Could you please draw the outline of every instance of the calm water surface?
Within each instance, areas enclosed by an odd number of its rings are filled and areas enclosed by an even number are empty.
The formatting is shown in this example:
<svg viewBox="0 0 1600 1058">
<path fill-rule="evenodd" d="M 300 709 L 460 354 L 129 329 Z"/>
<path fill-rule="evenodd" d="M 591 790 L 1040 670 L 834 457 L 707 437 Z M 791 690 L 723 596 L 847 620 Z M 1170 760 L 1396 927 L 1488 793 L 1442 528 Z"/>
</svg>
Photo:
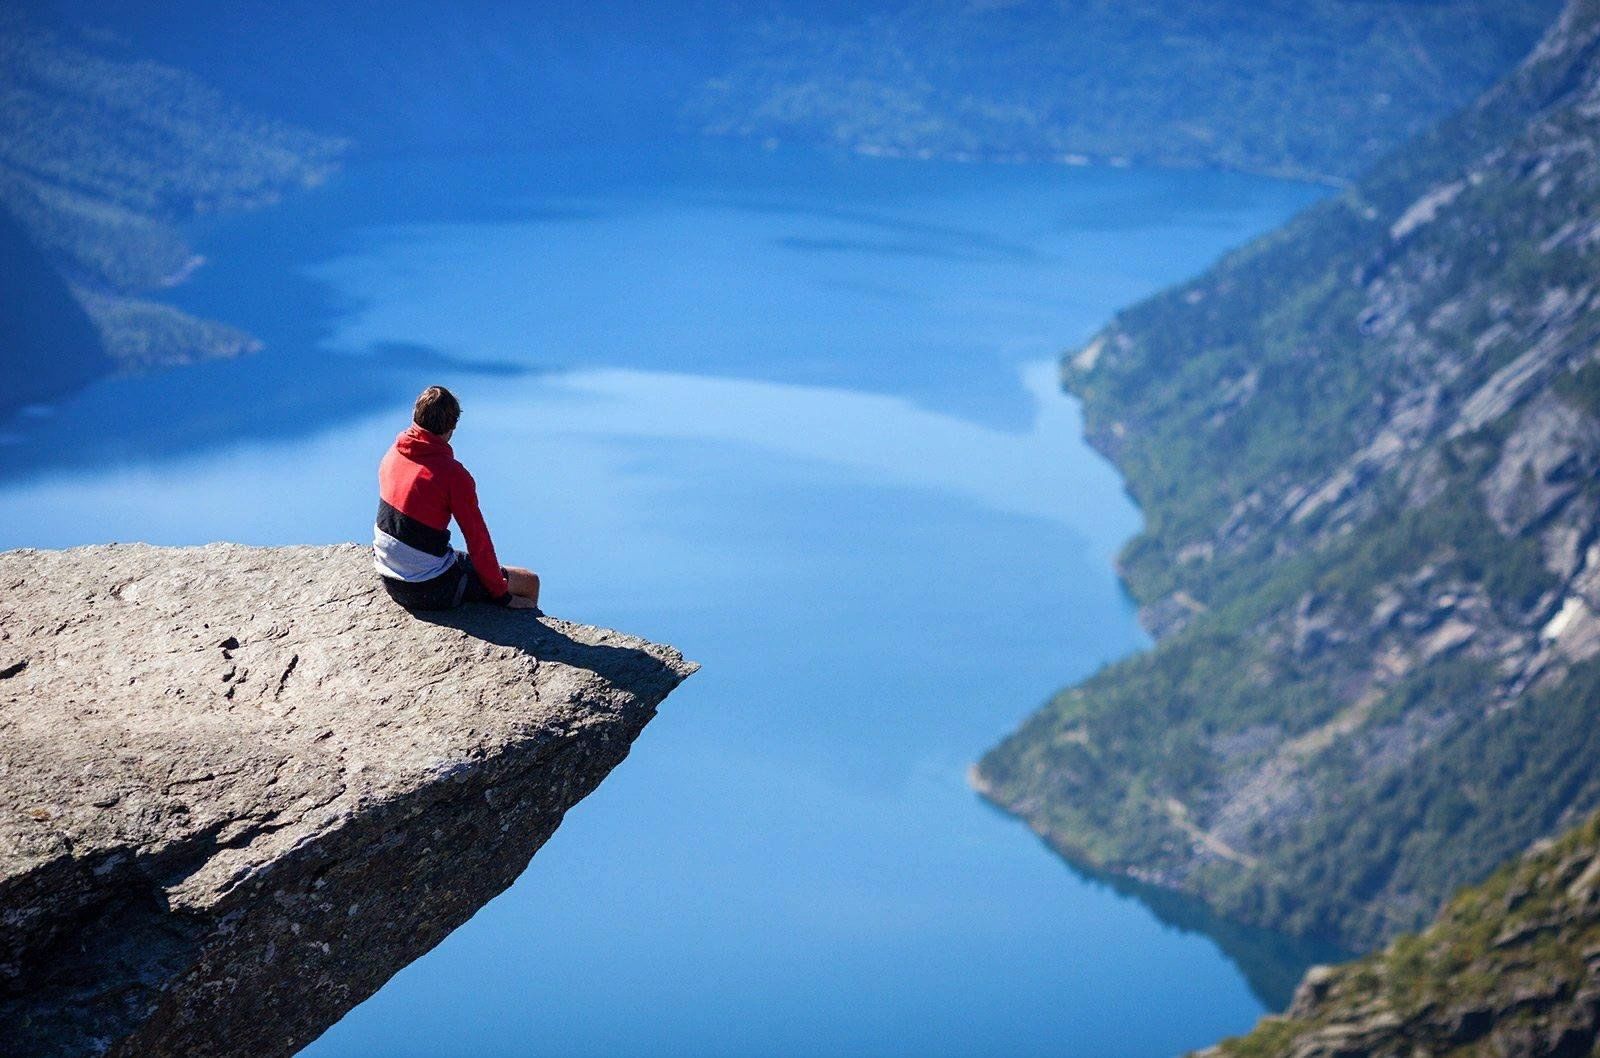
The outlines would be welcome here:
<svg viewBox="0 0 1600 1058">
<path fill-rule="evenodd" d="M 197 231 L 214 263 L 178 294 L 187 308 L 242 324 L 269 343 L 256 357 L 112 383 L 6 424 L 0 477 L 0 546 L 61 546 L 106 540 L 324 542 L 369 538 L 376 462 L 424 383 L 451 385 L 466 405 L 456 450 L 473 470 L 502 557 L 543 572 L 550 612 L 670 640 L 706 667 L 670 699 L 624 766 L 574 812 L 514 887 L 309 1048 L 310 1056 L 481 1055 L 1068 1055 L 1155 1058 L 1246 1029 L 1313 955 L 1270 936 L 1212 924 L 1180 902 L 1121 892 L 1078 874 L 965 788 L 964 769 L 1053 689 L 1144 643 L 1109 561 L 1139 521 L 1112 471 L 1080 441 L 1077 407 L 1057 391 L 1052 360 L 1124 304 L 1190 273 L 1312 199 L 1309 189 L 1236 176 L 935 165 L 709 148 L 669 155 L 370 161 L 287 207 Z"/>
</svg>

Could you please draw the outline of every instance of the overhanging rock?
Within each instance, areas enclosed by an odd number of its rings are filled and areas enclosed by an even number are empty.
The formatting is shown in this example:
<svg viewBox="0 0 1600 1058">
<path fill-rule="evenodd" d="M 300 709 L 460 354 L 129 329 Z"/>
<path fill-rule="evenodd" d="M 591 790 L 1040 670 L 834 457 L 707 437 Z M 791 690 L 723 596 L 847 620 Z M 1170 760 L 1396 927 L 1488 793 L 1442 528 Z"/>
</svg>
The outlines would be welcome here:
<svg viewBox="0 0 1600 1058">
<path fill-rule="evenodd" d="M 425 618 L 406 614 L 376 586 L 364 547 L 171 549 L 111 545 L 56 552 L 0 553 L 0 1030 L 6 1055 L 291 1055 L 511 884 L 570 809 L 616 766 L 667 694 L 697 668 L 673 649 L 604 630 L 480 605 Z"/>
</svg>

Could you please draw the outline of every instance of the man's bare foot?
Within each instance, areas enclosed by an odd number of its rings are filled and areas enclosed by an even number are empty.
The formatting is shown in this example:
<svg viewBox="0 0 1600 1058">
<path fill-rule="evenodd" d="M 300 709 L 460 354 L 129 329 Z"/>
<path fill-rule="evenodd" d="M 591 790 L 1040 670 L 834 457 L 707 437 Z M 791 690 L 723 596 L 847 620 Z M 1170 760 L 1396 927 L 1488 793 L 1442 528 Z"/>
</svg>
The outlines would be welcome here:
<svg viewBox="0 0 1600 1058">
<path fill-rule="evenodd" d="M 537 617 L 543 615 L 535 601 L 521 596 L 512 596 L 508 604 L 509 608 L 515 609 L 534 610 Z"/>
</svg>

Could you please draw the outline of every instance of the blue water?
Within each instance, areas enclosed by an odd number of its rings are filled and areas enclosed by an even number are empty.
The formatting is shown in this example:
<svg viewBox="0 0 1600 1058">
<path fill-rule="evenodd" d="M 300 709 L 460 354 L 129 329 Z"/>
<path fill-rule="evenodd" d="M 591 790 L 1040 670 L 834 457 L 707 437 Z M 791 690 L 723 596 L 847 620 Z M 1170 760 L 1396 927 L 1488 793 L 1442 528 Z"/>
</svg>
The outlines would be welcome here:
<svg viewBox="0 0 1600 1058">
<path fill-rule="evenodd" d="M 455 447 L 474 473 L 502 558 L 542 572 L 549 612 L 669 640 L 705 666 L 664 705 L 626 763 L 574 811 L 515 886 L 310 1047 L 309 1056 L 1032 1055 L 1154 1058 L 1244 1030 L 1282 994 L 1310 954 L 1274 937 L 1214 924 L 1179 901 L 1141 898 L 1080 875 L 966 788 L 964 769 L 1055 688 L 1144 643 L 1109 561 L 1139 522 L 1113 471 L 1081 442 L 1078 409 L 1055 386 L 1054 359 L 1126 303 L 1193 272 L 1315 197 L 1302 187 L 1231 175 L 924 164 L 711 147 L 643 157 L 514 157 L 360 162 L 330 186 L 281 208 L 196 229 L 213 263 L 175 297 L 189 309 L 239 323 L 269 343 L 258 356 L 107 383 L 5 425 L 0 472 L 0 546 L 61 546 L 106 540 L 325 542 L 368 538 L 377 461 L 424 383 L 450 385 L 466 406 Z"/>
</svg>

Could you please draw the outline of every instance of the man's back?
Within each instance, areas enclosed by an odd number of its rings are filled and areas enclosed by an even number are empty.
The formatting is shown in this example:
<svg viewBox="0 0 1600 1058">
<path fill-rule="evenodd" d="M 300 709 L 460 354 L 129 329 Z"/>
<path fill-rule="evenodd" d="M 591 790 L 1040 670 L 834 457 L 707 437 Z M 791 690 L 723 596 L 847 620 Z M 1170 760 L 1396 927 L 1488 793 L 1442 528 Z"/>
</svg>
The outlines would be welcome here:
<svg viewBox="0 0 1600 1058">
<path fill-rule="evenodd" d="M 456 458 L 448 441 L 460 412 L 453 396 L 441 387 L 431 387 L 419 398 L 413 424 L 399 435 L 379 465 L 379 504 L 374 529 L 374 565 L 395 599 L 414 608 L 440 608 L 474 600 L 508 603 L 510 591 L 478 504 L 475 481 Z M 449 525 L 452 516 L 460 527 L 468 547 L 465 555 L 451 549 Z M 443 430 L 438 433 L 423 426 L 424 419 Z"/>
<path fill-rule="evenodd" d="M 449 554 L 449 525 L 453 512 L 452 496 L 458 479 L 468 475 L 447 442 L 414 424 L 399 435 L 380 463 L 378 525 L 398 541 L 436 556 Z M 409 565 L 405 551 L 397 551 L 402 567 Z M 392 573 L 402 579 L 413 579 L 398 573 Z"/>
</svg>

